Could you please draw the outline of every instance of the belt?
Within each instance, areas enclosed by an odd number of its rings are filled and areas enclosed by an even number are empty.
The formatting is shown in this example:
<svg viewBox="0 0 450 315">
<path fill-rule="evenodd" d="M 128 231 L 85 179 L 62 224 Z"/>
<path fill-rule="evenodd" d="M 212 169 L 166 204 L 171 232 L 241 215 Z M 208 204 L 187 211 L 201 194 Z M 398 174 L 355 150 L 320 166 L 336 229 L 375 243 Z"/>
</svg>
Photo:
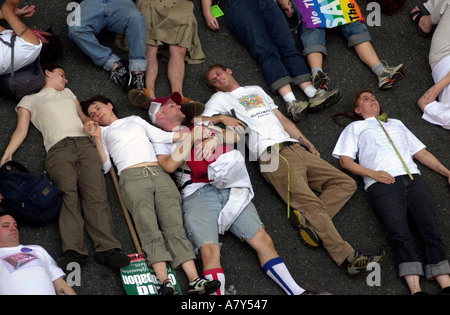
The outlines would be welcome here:
<svg viewBox="0 0 450 315">
<path fill-rule="evenodd" d="M 278 151 L 280 151 L 286 147 L 288 147 L 298 142 L 289 141 L 285 141 L 285 142 L 275 144 L 271 146 L 268 146 L 266 150 L 267 153 L 270 154 L 272 150 L 272 148 L 276 148 L 277 145 L 278 147 Z"/>
</svg>

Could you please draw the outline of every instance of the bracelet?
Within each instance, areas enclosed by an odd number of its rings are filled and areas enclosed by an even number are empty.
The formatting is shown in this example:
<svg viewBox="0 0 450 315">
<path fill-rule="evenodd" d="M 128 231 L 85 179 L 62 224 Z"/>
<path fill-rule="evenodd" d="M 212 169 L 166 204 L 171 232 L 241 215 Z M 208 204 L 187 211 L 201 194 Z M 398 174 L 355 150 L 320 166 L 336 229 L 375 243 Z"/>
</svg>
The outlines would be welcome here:
<svg viewBox="0 0 450 315">
<path fill-rule="evenodd" d="M 44 40 L 44 38 L 42 34 L 39 30 L 35 29 L 33 29 L 33 32 L 37 35 L 41 42 L 45 41 Z"/>
</svg>

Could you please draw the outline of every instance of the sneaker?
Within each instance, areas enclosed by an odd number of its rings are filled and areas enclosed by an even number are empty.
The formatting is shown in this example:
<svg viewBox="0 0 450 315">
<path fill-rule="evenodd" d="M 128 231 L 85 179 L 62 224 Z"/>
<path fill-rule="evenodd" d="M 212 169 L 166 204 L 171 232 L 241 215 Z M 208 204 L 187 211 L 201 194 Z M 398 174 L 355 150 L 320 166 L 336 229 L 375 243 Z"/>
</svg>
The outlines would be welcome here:
<svg viewBox="0 0 450 315">
<path fill-rule="evenodd" d="M 384 73 L 379 77 L 379 89 L 387 89 L 391 88 L 394 84 L 404 78 L 406 71 L 406 67 L 402 64 L 399 65 L 395 67 L 386 67 L 386 69 Z"/>
<path fill-rule="evenodd" d="M 130 89 L 143 90 L 145 85 L 145 74 L 143 71 L 139 71 L 137 72 L 133 72 L 131 75 L 131 84 Z"/>
<path fill-rule="evenodd" d="M 327 91 L 323 89 L 318 89 L 318 91 L 314 97 L 310 98 L 309 103 L 308 112 L 315 113 L 316 113 L 326 108 L 330 107 L 334 105 L 341 99 L 342 95 L 342 94 L 341 90 L 337 89 L 335 89 L 331 91 Z"/>
<path fill-rule="evenodd" d="M 308 102 L 305 101 L 295 100 L 286 104 L 287 106 L 287 110 L 289 115 L 292 116 L 293 120 L 297 122 L 301 120 L 305 115 L 306 114 L 306 110 L 308 107 Z"/>
<path fill-rule="evenodd" d="M 318 236 L 314 230 L 301 212 L 295 209 L 294 209 L 289 219 L 291 223 L 297 231 L 300 240 L 308 247 L 312 248 L 316 248 L 319 246 L 320 240 Z"/>
<path fill-rule="evenodd" d="M 181 111 L 185 114 L 186 118 L 186 120 L 191 121 L 192 119 L 193 118 L 202 114 L 205 108 L 204 104 L 200 102 L 194 101 L 187 97 L 184 97 L 180 104 L 181 108 Z"/>
<path fill-rule="evenodd" d="M 212 280 L 210 281 L 205 279 L 199 278 L 198 278 L 191 282 L 189 284 L 188 289 L 188 293 L 189 295 L 193 295 L 210 294 L 215 292 L 220 289 L 221 284 L 220 281 L 216 280 Z"/>
<path fill-rule="evenodd" d="M 354 254 L 356 256 L 355 257 L 352 262 L 348 262 L 347 267 L 347 272 L 351 275 L 357 274 L 367 269 L 367 265 L 372 262 L 378 262 L 384 257 L 385 253 L 384 251 L 379 251 L 378 253 L 374 254 L 370 254 L 364 253 L 360 250 L 356 250 Z"/>
<path fill-rule="evenodd" d="M 57 262 L 59 267 L 65 271 L 66 269 L 67 271 L 67 265 L 72 262 L 78 263 L 81 267 L 87 264 L 88 260 L 88 256 L 86 255 L 81 254 L 73 250 L 68 250 L 64 252 L 63 256 L 59 257 Z"/>
<path fill-rule="evenodd" d="M 175 289 L 173 285 L 169 279 L 166 279 L 160 287 L 158 291 L 159 295 L 175 295 L 178 293 Z"/>
<path fill-rule="evenodd" d="M 317 89 L 322 89 L 326 90 L 326 85 L 330 82 L 329 78 L 325 72 L 321 71 L 317 71 L 312 77 L 311 82 L 312 80 L 313 86 Z"/>
<path fill-rule="evenodd" d="M 116 268 L 122 268 L 127 267 L 130 263 L 131 260 L 129 256 L 121 253 L 119 249 L 111 249 L 111 250 L 100 252 L 96 252 L 94 255 L 94 260 L 95 260 L 100 263 L 109 265 Z"/>
<path fill-rule="evenodd" d="M 150 95 L 148 91 L 144 88 L 140 90 L 136 89 L 131 89 L 128 93 L 128 98 L 130 102 L 133 106 L 147 110 L 149 109 L 150 105 L 153 100 L 149 95 Z"/>
<path fill-rule="evenodd" d="M 110 79 L 117 85 L 122 88 L 125 92 L 129 91 L 132 80 L 132 76 L 129 71 L 128 66 L 129 62 L 126 60 L 120 60 L 118 63 L 117 67 L 115 69 L 111 70 L 111 74 Z"/>
</svg>

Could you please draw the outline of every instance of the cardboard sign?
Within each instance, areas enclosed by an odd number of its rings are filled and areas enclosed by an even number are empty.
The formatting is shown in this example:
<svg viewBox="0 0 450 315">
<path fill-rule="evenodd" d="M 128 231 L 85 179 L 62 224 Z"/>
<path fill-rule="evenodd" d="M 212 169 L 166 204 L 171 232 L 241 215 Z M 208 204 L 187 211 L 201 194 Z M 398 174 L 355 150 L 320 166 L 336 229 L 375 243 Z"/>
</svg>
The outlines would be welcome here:
<svg viewBox="0 0 450 315">
<path fill-rule="evenodd" d="M 149 267 L 146 260 L 142 254 L 132 254 L 128 256 L 132 259 L 129 266 L 120 269 L 123 284 L 127 295 L 158 295 L 158 291 L 161 285 L 161 284 L 153 268 Z M 171 281 L 179 295 L 182 295 L 176 276 L 175 272 L 171 266 L 167 263 L 167 269 L 168 277 Z"/>
<path fill-rule="evenodd" d="M 360 20 L 364 21 L 364 18 L 358 5 L 355 0 L 295 0 L 295 1 L 302 16 L 302 20 L 308 29 L 317 28 L 331 28 L 346 24 L 352 23 Z"/>
</svg>

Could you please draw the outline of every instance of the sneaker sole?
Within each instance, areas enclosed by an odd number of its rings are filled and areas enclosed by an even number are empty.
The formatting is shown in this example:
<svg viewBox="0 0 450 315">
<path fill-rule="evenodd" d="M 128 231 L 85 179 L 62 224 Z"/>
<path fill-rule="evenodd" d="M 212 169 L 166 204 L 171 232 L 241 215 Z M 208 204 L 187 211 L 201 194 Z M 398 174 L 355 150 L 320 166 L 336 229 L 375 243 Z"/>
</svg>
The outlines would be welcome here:
<svg viewBox="0 0 450 315">
<path fill-rule="evenodd" d="M 379 88 L 379 89 L 384 90 L 390 89 L 396 82 L 401 81 L 405 76 L 406 72 L 406 68 L 403 64 L 403 66 L 399 68 L 395 74 L 393 76 L 390 81 L 389 81 L 380 87 Z"/>
<path fill-rule="evenodd" d="M 331 95 L 325 100 L 320 104 L 316 106 L 311 107 L 311 104 L 308 108 L 308 112 L 313 113 L 317 113 L 338 103 L 342 97 L 342 91 L 338 89 L 337 93 Z"/>
<path fill-rule="evenodd" d="M 131 104 L 135 107 L 144 109 L 148 110 L 152 101 L 152 99 L 146 95 L 143 91 L 134 89 L 128 92 L 128 98 Z"/>
<path fill-rule="evenodd" d="M 298 210 L 294 210 L 292 216 L 291 214 L 290 220 L 291 224 L 298 230 L 297 233 L 299 238 L 302 243 L 308 247 L 312 248 L 316 248 L 319 247 L 320 240 L 317 235 L 316 233 L 311 227 L 305 226 L 302 219 L 299 211 Z"/>
</svg>

